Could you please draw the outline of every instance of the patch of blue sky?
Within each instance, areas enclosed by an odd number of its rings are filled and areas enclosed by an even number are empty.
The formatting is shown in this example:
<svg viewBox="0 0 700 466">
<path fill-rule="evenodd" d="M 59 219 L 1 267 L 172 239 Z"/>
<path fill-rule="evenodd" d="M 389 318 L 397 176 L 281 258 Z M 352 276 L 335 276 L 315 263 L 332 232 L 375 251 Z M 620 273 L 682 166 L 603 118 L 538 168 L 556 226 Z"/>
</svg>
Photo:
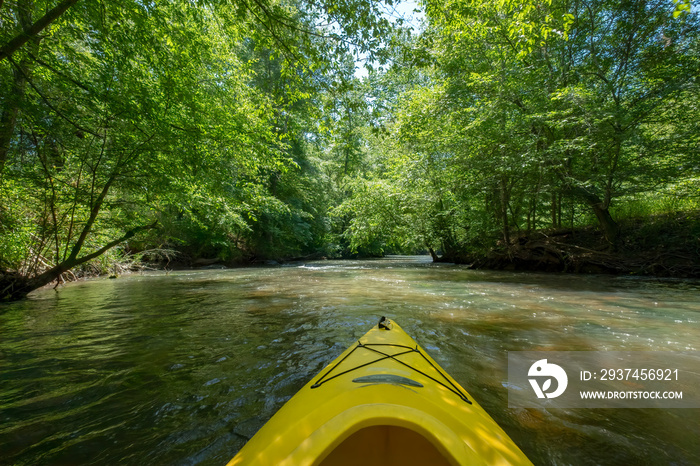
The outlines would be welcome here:
<svg viewBox="0 0 700 466">
<path fill-rule="evenodd" d="M 416 0 L 400 0 L 400 2 L 390 6 L 384 4 L 384 11 L 383 15 L 391 22 L 402 27 L 411 29 L 413 33 L 420 33 L 423 29 L 423 22 L 425 17 L 422 5 Z M 360 54 L 355 58 L 355 71 L 354 75 L 358 78 L 364 78 L 368 76 L 367 61 L 366 55 Z M 379 65 L 376 63 L 369 63 L 375 68 Z"/>
</svg>

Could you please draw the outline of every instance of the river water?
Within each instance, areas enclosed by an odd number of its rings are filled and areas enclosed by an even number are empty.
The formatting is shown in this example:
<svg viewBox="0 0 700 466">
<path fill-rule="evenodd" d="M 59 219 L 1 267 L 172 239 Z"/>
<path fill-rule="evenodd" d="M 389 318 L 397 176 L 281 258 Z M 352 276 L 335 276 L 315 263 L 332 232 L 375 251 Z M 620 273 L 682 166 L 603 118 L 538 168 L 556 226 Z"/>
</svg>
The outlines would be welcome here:
<svg viewBox="0 0 700 466">
<path fill-rule="evenodd" d="M 700 350 L 700 282 L 609 277 L 471 271 L 459 266 L 432 263 L 425 257 L 397 257 L 370 261 L 327 261 L 272 267 L 156 273 L 86 281 L 33 293 L 27 301 L 0 306 L 0 464 L 222 464 L 232 457 L 268 418 L 308 380 L 385 315 L 397 320 L 492 416 L 536 464 L 700 465 L 700 409 L 511 409 L 507 407 L 507 352 L 531 350 Z"/>
</svg>

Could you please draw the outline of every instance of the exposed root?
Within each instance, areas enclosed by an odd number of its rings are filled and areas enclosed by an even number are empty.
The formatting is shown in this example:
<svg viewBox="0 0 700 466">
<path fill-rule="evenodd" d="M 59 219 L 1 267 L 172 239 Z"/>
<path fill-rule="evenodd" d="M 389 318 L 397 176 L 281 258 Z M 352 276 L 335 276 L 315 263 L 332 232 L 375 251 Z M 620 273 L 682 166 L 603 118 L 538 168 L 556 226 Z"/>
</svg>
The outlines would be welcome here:
<svg viewBox="0 0 700 466">
<path fill-rule="evenodd" d="M 700 212 L 662 216 L 652 219 L 629 220 L 621 223 L 623 240 L 617 245 L 608 244 L 601 234 L 592 227 L 575 230 L 545 231 L 517 237 L 507 247 L 503 244 L 483 256 L 472 259 L 472 267 L 477 268 L 507 270 L 521 270 L 555 272 L 628 274 L 686 278 L 700 278 Z"/>
</svg>

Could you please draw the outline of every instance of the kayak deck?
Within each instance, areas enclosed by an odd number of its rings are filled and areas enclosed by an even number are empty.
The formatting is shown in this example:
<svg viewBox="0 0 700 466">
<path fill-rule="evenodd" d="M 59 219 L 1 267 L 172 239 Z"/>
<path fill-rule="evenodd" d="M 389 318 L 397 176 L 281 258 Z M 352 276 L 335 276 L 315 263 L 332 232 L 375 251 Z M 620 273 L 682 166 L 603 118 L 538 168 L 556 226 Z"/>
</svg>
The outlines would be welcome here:
<svg viewBox="0 0 700 466">
<path fill-rule="evenodd" d="M 375 326 L 309 382 L 272 417 L 228 464 L 295 465 L 389 465 L 532 464 L 507 435 L 452 377 L 448 374 L 407 334 L 397 324 L 386 321 L 383 326 Z"/>
<path fill-rule="evenodd" d="M 451 391 L 470 405 L 471 402 L 455 383 L 450 380 L 447 376 L 420 351 L 416 344 L 412 347 L 404 344 L 379 342 L 375 342 L 367 343 L 360 341 L 343 356 L 310 387 L 314 390 L 323 384 L 336 378 L 364 368 L 368 366 L 376 364 L 385 369 L 389 359 L 425 377 Z M 352 383 L 392 383 L 409 386 L 422 387 L 424 386 L 412 379 L 392 373 L 380 373 L 361 376 L 353 379 Z M 357 350 L 370 352 L 373 359 L 366 361 L 367 355 L 361 355 L 353 361 L 352 357 Z M 424 372 L 419 368 L 424 366 L 423 361 L 430 366 L 433 376 Z M 414 361 L 418 355 L 423 360 Z M 340 368 L 350 367 L 344 370 Z"/>
</svg>

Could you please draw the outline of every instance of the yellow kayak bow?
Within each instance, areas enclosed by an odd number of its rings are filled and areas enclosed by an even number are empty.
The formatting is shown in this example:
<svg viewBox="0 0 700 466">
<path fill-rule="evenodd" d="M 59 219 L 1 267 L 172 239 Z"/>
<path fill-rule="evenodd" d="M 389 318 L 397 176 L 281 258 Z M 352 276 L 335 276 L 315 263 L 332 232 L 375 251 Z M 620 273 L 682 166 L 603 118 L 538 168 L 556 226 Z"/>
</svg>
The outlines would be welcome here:
<svg viewBox="0 0 700 466">
<path fill-rule="evenodd" d="M 233 465 L 286 465 L 291 466 L 314 465 L 528 465 L 533 464 L 498 425 L 454 379 L 450 376 L 406 333 L 395 323 L 383 318 L 380 322 L 309 382 L 270 419 L 228 464 Z"/>
</svg>

